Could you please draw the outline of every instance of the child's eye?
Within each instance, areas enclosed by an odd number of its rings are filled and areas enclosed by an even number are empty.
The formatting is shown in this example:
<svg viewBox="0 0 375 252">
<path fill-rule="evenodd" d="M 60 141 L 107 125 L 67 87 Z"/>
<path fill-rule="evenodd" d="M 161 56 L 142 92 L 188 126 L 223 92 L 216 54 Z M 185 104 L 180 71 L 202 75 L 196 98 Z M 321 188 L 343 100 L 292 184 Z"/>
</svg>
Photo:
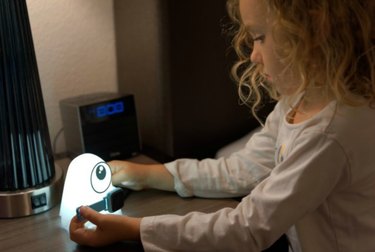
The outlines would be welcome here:
<svg viewBox="0 0 375 252">
<path fill-rule="evenodd" d="M 260 41 L 260 42 L 264 42 L 265 38 L 265 35 L 260 35 L 256 37 L 253 39 L 253 42 Z"/>
</svg>

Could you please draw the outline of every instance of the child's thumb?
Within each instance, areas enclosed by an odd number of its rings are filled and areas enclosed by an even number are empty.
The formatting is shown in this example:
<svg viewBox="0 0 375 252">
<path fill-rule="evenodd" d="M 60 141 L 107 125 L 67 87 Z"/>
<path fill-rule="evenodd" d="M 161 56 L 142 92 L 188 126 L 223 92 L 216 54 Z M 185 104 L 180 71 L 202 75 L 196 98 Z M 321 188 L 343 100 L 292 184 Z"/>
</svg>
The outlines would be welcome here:
<svg viewBox="0 0 375 252">
<path fill-rule="evenodd" d="M 98 222 L 100 215 L 101 214 L 91 208 L 87 206 L 83 206 L 79 208 L 80 214 L 84 219 L 85 219 L 97 225 L 98 223 Z"/>
</svg>

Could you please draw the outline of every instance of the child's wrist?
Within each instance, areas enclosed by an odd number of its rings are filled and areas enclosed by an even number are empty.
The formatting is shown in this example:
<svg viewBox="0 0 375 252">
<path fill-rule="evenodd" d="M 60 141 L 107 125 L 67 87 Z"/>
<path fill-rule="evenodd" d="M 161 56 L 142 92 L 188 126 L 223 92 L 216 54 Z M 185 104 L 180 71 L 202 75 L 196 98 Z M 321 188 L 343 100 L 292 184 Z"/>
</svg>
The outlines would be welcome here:
<svg viewBox="0 0 375 252">
<path fill-rule="evenodd" d="M 150 188 L 162 190 L 169 191 L 174 191 L 174 181 L 172 176 L 163 164 L 154 164 L 156 165 L 151 165 L 148 167 L 146 179 L 146 183 L 149 189 Z"/>
<path fill-rule="evenodd" d="M 125 231 L 124 236 L 125 240 L 138 241 L 142 240 L 141 239 L 140 232 L 140 225 L 142 218 L 126 217 L 128 221 L 124 222 L 125 225 L 123 229 L 121 229 Z"/>
<path fill-rule="evenodd" d="M 146 165 L 148 166 L 144 166 L 144 170 L 142 178 L 143 178 L 142 183 L 144 187 L 145 188 L 149 188 L 154 189 L 158 187 L 156 182 L 157 178 L 158 175 L 156 169 L 158 168 L 154 165 Z"/>
</svg>

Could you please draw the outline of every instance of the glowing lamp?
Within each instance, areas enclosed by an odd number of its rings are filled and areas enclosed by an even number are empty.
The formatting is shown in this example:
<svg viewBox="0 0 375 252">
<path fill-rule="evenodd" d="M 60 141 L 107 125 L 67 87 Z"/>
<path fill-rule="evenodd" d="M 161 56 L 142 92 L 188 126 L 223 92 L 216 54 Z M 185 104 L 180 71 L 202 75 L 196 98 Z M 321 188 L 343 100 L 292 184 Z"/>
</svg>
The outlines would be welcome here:
<svg viewBox="0 0 375 252">
<path fill-rule="evenodd" d="M 60 209 L 61 223 L 62 227 L 68 231 L 70 222 L 73 216 L 77 214 L 79 215 L 79 207 L 83 205 L 89 206 L 98 211 L 105 213 L 122 214 L 121 208 L 128 193 L 127 190 L 117 188 L 112 185 L 111 178 L 111 170 L 107 163 L 99 157 L 93 154 L 85 153 L 73 159 L 68 168 L 65 181 Z M 88 228 L 93 227 L 93 224 L 87 223 Z"/>
</svg>

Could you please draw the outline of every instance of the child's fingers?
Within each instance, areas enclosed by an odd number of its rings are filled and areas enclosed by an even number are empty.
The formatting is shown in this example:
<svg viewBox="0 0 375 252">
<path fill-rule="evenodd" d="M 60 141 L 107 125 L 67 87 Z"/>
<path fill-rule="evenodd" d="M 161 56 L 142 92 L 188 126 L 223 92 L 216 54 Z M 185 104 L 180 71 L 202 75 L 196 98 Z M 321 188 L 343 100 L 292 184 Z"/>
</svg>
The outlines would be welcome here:
<svg viewBox="0 0 375 252">
<path fill-rule="evenodd" d="M 79 219 L 75 217 L 75 219 L 72 219 L 69 230 L 70 238 L 73 241 L 81 245 L 90 245 L 90 244 L 92 241 L 92 236 L 94 232 L 93 230 L 87 229 L 84 226 L 84 222 L 77 220 Z"/>
<path fill-rule="evenodd" d="M 69 228 L 69 232 L 70 234 L 75 233 L 79 230 L 84 228 L 85 221 L 81 221 L 76 217 L 78 216 L 74 216 L 71 221 L 70 224 Z"/>
<path fill-rule="evenodd" d="M 110 168 L 112 174 L 116 173 L 123 168 L 120 167 L 120 166 L 117 161 L 110 161 L 107 163 Z"/>
<path fill-rule="evenodd" d="M 96 225 L 98 225 L 99 219 L 101 214 L 94 210 L 89 207 L 85 206 L 83 206 L 79 208 L 80 215 L 87 221 L 89 221 Z M 76 216 L 75 219 L 76 217 L 78 221 L 78 219 Z"/>
</svg>

